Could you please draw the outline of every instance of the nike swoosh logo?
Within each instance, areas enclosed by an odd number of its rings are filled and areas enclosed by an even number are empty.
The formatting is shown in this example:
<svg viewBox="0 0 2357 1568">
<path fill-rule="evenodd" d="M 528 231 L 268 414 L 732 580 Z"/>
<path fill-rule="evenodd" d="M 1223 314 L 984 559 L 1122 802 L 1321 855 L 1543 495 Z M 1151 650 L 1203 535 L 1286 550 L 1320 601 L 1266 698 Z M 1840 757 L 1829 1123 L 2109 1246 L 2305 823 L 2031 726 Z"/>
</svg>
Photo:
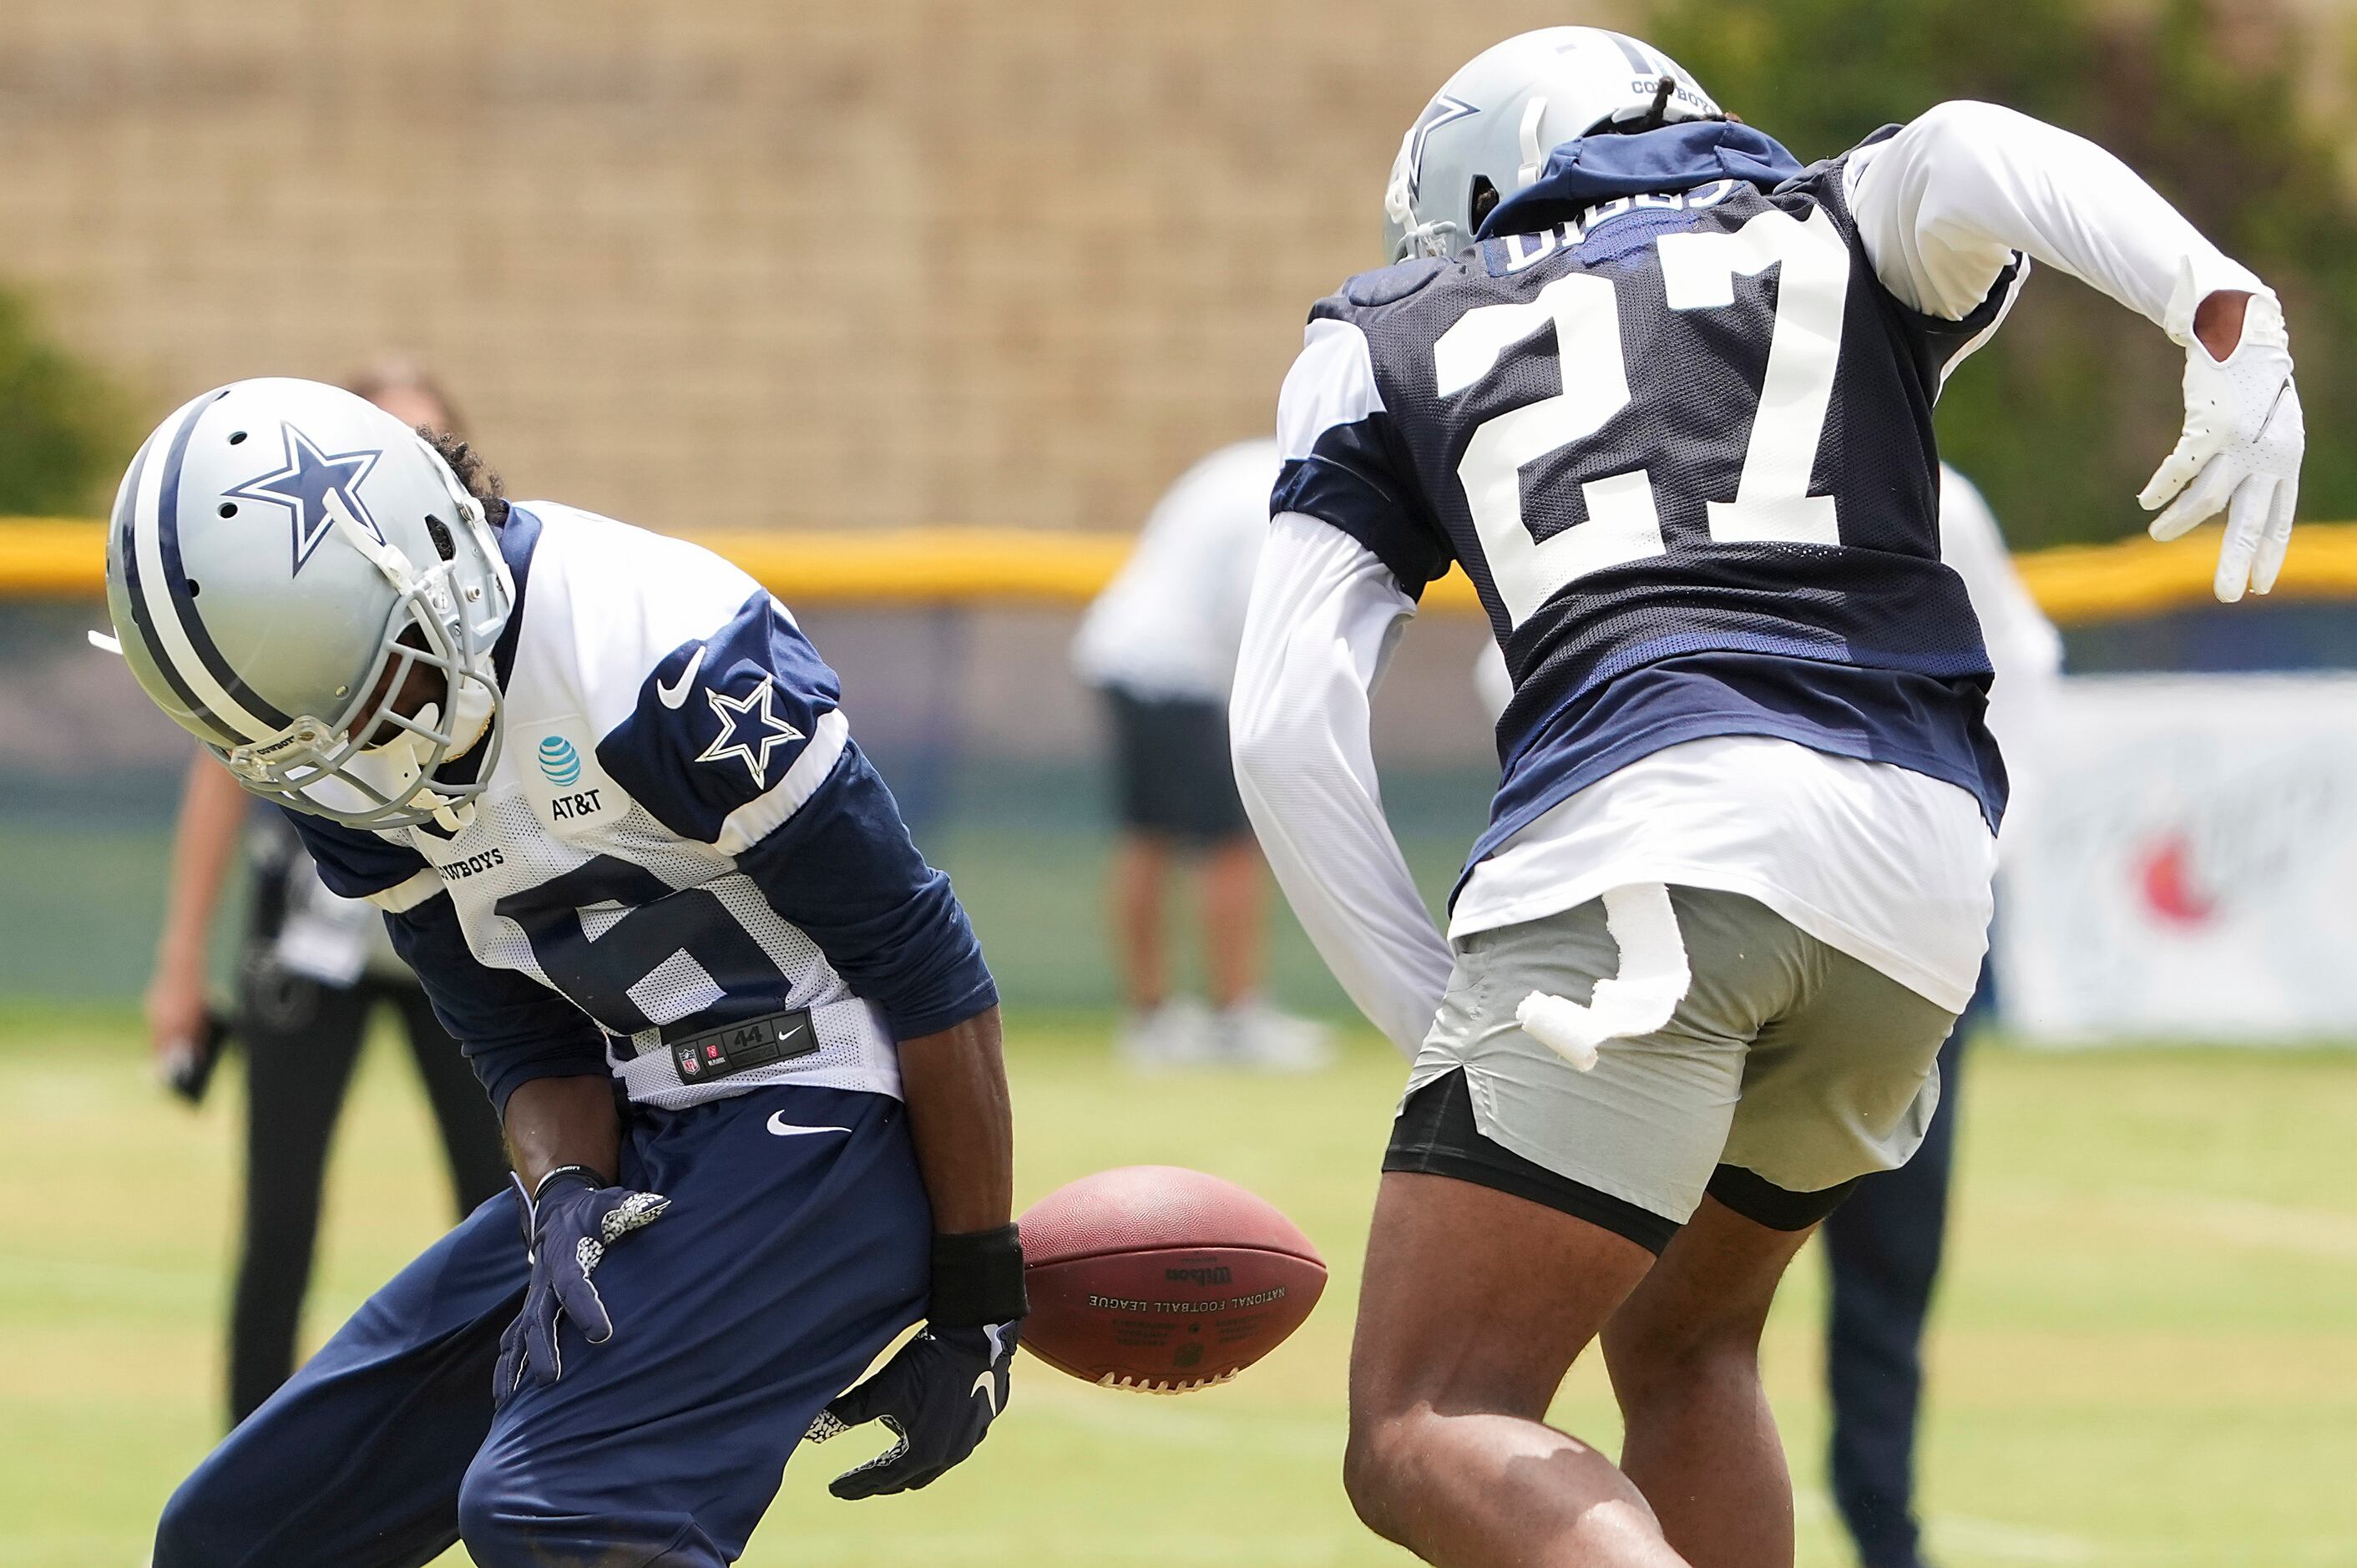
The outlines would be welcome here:
<svg viewBox="0 0 2357 1568">
<path fill-rule="evenodd" d="M 988 1402 L 994 1419 L 999 1412 L 994 1383 L 990 1372 L 986 1370 L 976 1377 L 971 1392 L 982 1394 Z"/>
<path fill-rule="evenodd" d="M 851 1131 L 848 1127 L 803 1125 L 784 1122 L 781 1111 L 771 1114 L 765 1126 L 770 1134 L 782 1137 L 834 1133 L 848 1135 Z"/>
<path fill-rule="evenodd" d="M 676 710 L 682 705 L 699 671 L 706 651 L 706 645 L 699 645 L 674 685 L 668 685 L 657 682 L 656 690 L 658 697 L 666 708 Z"/>
</svg>

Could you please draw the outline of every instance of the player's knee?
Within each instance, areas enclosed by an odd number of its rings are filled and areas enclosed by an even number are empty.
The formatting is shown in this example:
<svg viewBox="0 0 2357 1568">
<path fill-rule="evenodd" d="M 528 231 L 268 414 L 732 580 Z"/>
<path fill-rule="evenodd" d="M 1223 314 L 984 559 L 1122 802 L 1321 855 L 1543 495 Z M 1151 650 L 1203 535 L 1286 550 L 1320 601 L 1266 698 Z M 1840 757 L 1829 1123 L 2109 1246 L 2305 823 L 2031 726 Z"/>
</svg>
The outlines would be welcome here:
<svg viewBox="0 0 2357 1568">
<path fill-rule="evenodd" d="M 620 1562 L 657 1568 L 719 1568 L 726 1560 L 693 1522 L 677 1515 L 636 1517 L 577 1498 L 553 1498 L 545 1487 L 546 1468 L 521 1457 L 495 1456 L 486 1452 L 469 1467 L 461 1484 L 457 1509 L 460 1538 L 479 1568 L 599 1568 Z"/>
<path fill-rule="evenodd" d="M 1657 1408 L 1684 1402 L 1699 1393 L 1758 1384 L 1760 1327 L 1732 1318 L 1674 1324 L 1613 1322 L 1602 1337 L 1612 1387 L 1626 1417 L 1636 1419 Z"/>
<path fill-rule="evenodd" d="M 151 1563 L 153 1568 L 236 1568 L 247 1559 L 240 1546 L 235 1528 L 239 1510 L 221 1500 L 218 1488 L 208 1486 L 205 1472 L 201 1469 L 176 1489 L 159 1519 Z"/>
<path fill-rule="evenodd" d="M 520 1466 L 501 1463 L 484 1454 L 468 1468 L 462 1481 L 458 1501 L 458 1523 L 461 1539 L 474 1562 L 485 1568 L 508 1568 L 545 1560 L 554 1521 L 547 1500 L 526 1485 Z"/>
<path fill-rule="evenodd" d="M 1345 1491 L 1361 1522 L 1380 1534 L 1384 1533 L 1382 1521 L 1387 1511 L 1383 1502 L 1389 1494 L 1383 1447 L 1380 1437 L 1365 1432 L 1354 1421 L 1343 1455 L 1343 1479 Z"/>
<path fill-rule="evenodd" d="M 1392 1412 L 1367 1412 L 1354 1405 L 1343 1457 L 1343 1478 L 1346 1494 L 1361 1521 L 1377 1533 L 1394 1541 L 1400 1539 L 1393 1520 L 1412 1464 L 1413 1416 Z"/>
</svg>

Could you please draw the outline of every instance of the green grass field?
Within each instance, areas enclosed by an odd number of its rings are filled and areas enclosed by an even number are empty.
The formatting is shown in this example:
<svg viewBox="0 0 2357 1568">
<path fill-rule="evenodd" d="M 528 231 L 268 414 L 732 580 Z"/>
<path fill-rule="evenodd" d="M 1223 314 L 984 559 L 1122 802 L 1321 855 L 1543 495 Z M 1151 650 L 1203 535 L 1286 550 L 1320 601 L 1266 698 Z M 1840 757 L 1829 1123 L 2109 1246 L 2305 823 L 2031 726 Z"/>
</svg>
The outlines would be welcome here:
<svg viewBox="0 0 2357 1568">
<path fill-rule="evenodd" d="M 1974 1060 L 1953 1260 L 1938 1321 L 1926 1487 L 1934 1541 L 1944 1563 L 2357 1564 L 2357 1054 L 2129 1053 L 2062 1058 L 1986 1048 Z M 921 1496 L 844 1505 L 822 1490 L 842 1456 L 825 1450 L 799 1459 L 747 1563 L 1366 1564 L 1407 1561 L 1358 1529 L 1337 1484 L 1344 1365 L 1362 1230 L 1398 1065 L 1368 1039 L 1335 1071 L 1301 1080 L 1169 1079 L 1143 1093 L 1104 1059 L 1102 1022 L 1079 1015 L 1014 1019 L 1022 1198 L 1106 1165 L 1157 1160 L 1202 1166 L 1263 1191 L 1297 1219 L 1336 1267 L 1328 1299 L 1296 1340 L 1232 1387 L 1177 1402 L 1109 1393 L 1024 1362 L 1010 1412 L 967 1468 Z M 215 1434 L 240 1087 L 231 1068 L 204 1112 L 190 1115 L 149 1086 L 127 1010 L 0 1008 L 0 1099 L 14 1110 L 10 1186 L 0 1253 L 0 1566 L 94 1568 L 141 1563 L 155 1510 Z M 395 1052 L 375 1049 L 341 1134 L 309 1330 L 320 1336 L 440 1227 L 446 1203 L 415 1090 Z M 1767 1347 L 1768 1372 L 1800 1477 L 1803 1562 L 1847 1562 L 1818 1481 L 1820 1263 L 1798 1265 Z M 1615 1425 L 1598 1369 L 1583 1364 L 1566 1388 L 1557 1414 L 1572 1429 L 1609 1443 Z"/>
</svg>

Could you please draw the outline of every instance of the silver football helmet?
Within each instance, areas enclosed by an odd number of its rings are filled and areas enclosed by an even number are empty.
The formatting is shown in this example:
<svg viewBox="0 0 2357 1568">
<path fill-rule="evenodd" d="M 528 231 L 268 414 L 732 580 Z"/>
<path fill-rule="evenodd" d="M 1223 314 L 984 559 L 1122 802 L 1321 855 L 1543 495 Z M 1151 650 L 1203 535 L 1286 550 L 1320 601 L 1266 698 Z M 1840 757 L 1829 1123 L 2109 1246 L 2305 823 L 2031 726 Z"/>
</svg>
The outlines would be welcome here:
<svg viewBox="0 0 2357 1568">
<path fill-rule="evenodd" d="M 259 378 L 207 392 L 167 418 L 135 456 L 117 494 L 108 536 L 106 575 L 110 612 L 125 660 L 152 701 L 217 755 L 250 791 L 286 806 L 366 829 L 463 823 L 496 758 L 501 725 L 491 651 L 513 607 L 514 585 L 481 507 L 432 447 L 401 422 L 350 392 L 308 381 Z M 440 673 L 435 698 L 412 714 L 399 712 L 403 686 L 421 668 Z M 436 770 L 479 744 L 486 749 L 468 783 L 444 782 Z"/>
<path fill-rule="evenodd" d="M 1388 261 L 1421 256 L 1451 257 L 1473 244 L 1479 226 L 1477 205 L 1489 191 L 1501 202 L 1535 181 L 1555 147 L 1601 130 L 1727 117 L 1685 70 L 1653 47 L 1617 32 L 1587 27 L 1557 27 L 1520 34 L 1480 53 L 1450 78 L 1410 127 L 1395 160 L 1386 192 L 1384 231 Z"/>
</svg>

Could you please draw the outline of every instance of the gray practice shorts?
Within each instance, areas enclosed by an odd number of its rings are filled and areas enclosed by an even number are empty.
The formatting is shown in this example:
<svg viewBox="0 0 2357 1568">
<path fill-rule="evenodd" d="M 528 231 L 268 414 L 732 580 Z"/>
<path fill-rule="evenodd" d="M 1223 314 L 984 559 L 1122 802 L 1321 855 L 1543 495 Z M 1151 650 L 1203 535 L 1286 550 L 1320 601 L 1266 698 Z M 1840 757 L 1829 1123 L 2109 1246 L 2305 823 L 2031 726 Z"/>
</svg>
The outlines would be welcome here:
<svg viewBox="0 0 2357 1568">
<path fill-rule="evenodd" d="M 1515 1023 L 1516 1006 L 1534 990 L 1587 1005 L 1598 980 L 1616 977 L 1621 965 L 1602 902 L 1458 940 L 1450 984 L 1417 1059 L 1385 1167 L 1461 1176 L 1592 1218 L 1657 1250 L 1710 1191 L 1738 1211 L 1784 1230 L 1813 1223 L 1856 1177 L 1903 1165 L 1921 1144 L 1939 1098 L 1936 1057 L 1955 1016 L 1890 978 L 1808 935 L 1754 899 L 1737 894 L 1672 886 L 1670 896 L 1692 981 L 1666 1026 L 1652 1034 L 1604 1041 L 1595 1069 L 1583 1073 Z M 1583 1206 L 1580 1188 L 1605 1199 Z"/>
</svg>

